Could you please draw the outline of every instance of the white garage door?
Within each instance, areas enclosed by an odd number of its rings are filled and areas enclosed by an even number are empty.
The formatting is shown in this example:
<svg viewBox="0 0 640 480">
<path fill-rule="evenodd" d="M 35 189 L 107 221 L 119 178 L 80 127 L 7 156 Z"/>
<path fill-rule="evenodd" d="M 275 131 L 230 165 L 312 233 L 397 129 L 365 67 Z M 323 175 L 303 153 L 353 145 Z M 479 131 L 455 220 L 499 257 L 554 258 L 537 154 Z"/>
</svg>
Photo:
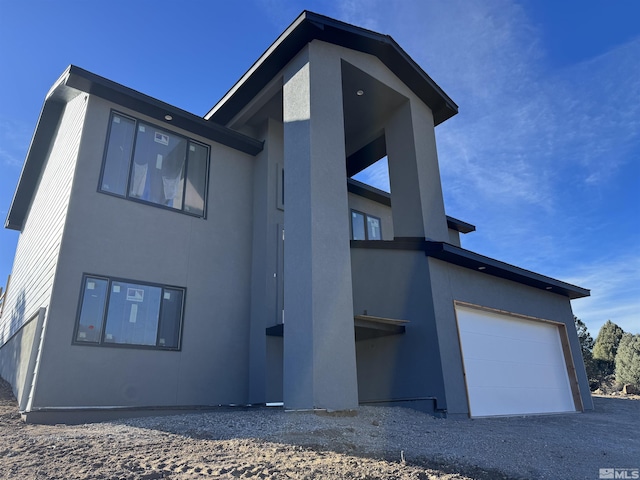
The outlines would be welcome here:
<svg viewBox="0 0 640 480">
<path fill-rule="evenodd" d="M 540 321 L 529 320 L 457 305 L 456 309 L 469 401 L 470 415 L 474 417 L 485 416 L 567 412 L 576 411 L 557 325 Z"/>
</svg>

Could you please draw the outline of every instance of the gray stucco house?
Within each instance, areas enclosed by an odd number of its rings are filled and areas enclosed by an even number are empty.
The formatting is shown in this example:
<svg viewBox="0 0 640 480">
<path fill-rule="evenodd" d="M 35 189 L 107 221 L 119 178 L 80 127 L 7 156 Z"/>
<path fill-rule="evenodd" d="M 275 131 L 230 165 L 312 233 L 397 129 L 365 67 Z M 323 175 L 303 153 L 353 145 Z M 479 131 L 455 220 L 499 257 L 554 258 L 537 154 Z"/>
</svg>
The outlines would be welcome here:
<svg viewBox="0 0 640 480">
<path fill-rule="evenodd" d="M 0 374 L 12 384 L 26 421 L 47 422 L 131 415 L 153 410 L 283 402 L 285 409 L 354 409 L 360 404 L 403 404 L 443 416 L 481 416 L 583 411 L 593 408 L 569 300 L 589 295 L 590 291 L 462 249 L 459 237 L 476 227 L 445 215 L 434 133 L 435 127 L 457 113 L 457 105 L 390 37 L 304 11 L 203 119 L 71 65 L 47 94 L 5 225 L 21 233 L 0 319 Z M 391 195 L 350 178 L 386 155 L 388 161 Z"/>
</svg>

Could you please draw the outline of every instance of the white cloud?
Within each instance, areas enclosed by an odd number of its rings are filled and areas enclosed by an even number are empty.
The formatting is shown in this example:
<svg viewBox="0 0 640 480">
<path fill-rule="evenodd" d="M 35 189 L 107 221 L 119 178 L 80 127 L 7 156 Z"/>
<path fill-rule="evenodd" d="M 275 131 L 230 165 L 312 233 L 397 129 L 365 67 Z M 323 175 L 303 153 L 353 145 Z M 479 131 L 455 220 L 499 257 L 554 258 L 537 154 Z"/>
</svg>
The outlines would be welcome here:
<svg viewBox="0 0 640 480">
<path fill-rule="evenodd" d="M 384 157 L 361 172 L 354 176 L 354 179 L 358 180 L 386 192 L 390 192 L 390 188 L 387 157 Z"/>
<path fill-rule="evenodd" d="M 383 3 L 376 0 L 350 0 L 339 10 L 344 20 L 390 34 L 460 106 L 460 113 L 436 129 L 438 149 L 447 213 L 477 225 L 479 231 L 462 240 L 465 246 L 481 253 L 591 289 L 592 297 L 574 302 L 575 311 L 594 331 L 609 318 L 627 330 L 640 332 L 640 253 L 632 233 L 624 242 L 613 233 L 619 227 L 607 195 L 616 190 L 622 178 L 639 174 L 633 164 L 640 152 L 640 38 L 636 38 L 601 55 L 576 64 L 556 67 L 547 62 L 540 31 L 517 2 L 509 0 Z M 637 194 L 629 193 L 627 202 L 615 205 L 637 214 Z M 618 256 L 592 260 L 596 248 L 619 252 Z M 380 183 L 381 167 L 371 172 L 370 181 Z"/>
<path fill-rule="evenodd" d="M 0 166 L 7 168 L 19 170 L 23 163 L 24 158 L 26 154 L 26 149 L 29 144 L 31 132 L 27 126 L 8 119 L 0 118 Z"/>
<path fill-rule="evenodd" d="M 597 334 L 600 327 L 605 321 L 610 319 L 626 331 L 640 334 L 640 257 L 632 254 L 622 254 L 618 256 L 600 258 L 589 263 L 575 268 L 576 275 L 566 280 L 570 283 L 588 286 L 592 292 L 592 296 L 572 302 L 574 313 L 585 322 L 593 335 Z"/>
</svg>

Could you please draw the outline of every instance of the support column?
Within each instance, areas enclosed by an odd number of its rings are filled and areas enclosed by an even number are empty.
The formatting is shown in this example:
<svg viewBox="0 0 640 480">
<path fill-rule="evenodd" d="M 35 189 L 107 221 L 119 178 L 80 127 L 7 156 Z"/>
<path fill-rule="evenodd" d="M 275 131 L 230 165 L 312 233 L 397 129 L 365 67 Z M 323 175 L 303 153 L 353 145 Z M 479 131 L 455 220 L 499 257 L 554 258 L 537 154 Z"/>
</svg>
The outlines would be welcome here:
<svg viewBox="0 0 640 480">
<path fill-rule="evenodd" d="M 326 44 L 315 41 L 308 45 L 285 69 L 283 95 L 285 175 L 285 218 L 284 297 L 285 311 L 284 344 L 284 408 L 342 410 L 356 408 L 358 404 L 348 214 L 340 57 Z"/>
<path fill-rule="evenodd" d="M 421 237 L 441 241 L 448 241 L 448 235 L 436 148 L 433 118 L 429 109 L 424 105 L 408 101 L 398 109 L 385 126 L 385 134 L 392 201 L 394 237 Z"/>
</svg>

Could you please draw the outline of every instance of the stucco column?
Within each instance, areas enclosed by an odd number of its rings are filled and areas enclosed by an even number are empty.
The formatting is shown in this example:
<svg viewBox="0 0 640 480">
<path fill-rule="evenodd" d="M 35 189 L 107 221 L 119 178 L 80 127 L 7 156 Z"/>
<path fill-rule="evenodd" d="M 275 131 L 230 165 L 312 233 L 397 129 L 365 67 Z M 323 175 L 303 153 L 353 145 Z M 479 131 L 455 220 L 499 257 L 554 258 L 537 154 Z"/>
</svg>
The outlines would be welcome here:
<svg viewBox="0 0 640 480">
<path fill-rule="evenodd" d="M 385 134 L 393 211 L 394 237 L 425 237 L 433 240 L 448 241 L 448 235 L 436 148 L 433 118 L 430 110 L 424 104 L 408 101 L 398 108 L 385 126 Z"/>
<path fill-rule="evenodd" d="M 355 408 L 358 404 L 349 236 L 340 58 L 325 44 L 315 41 L 310 44 L 285 68 L 283 94 L 285 177 L 285 215 L 284 302 L 285 306 L 283 388 L 285 408 L 294 409 L 316 408 L 338 410 Z"/>
</svg>

